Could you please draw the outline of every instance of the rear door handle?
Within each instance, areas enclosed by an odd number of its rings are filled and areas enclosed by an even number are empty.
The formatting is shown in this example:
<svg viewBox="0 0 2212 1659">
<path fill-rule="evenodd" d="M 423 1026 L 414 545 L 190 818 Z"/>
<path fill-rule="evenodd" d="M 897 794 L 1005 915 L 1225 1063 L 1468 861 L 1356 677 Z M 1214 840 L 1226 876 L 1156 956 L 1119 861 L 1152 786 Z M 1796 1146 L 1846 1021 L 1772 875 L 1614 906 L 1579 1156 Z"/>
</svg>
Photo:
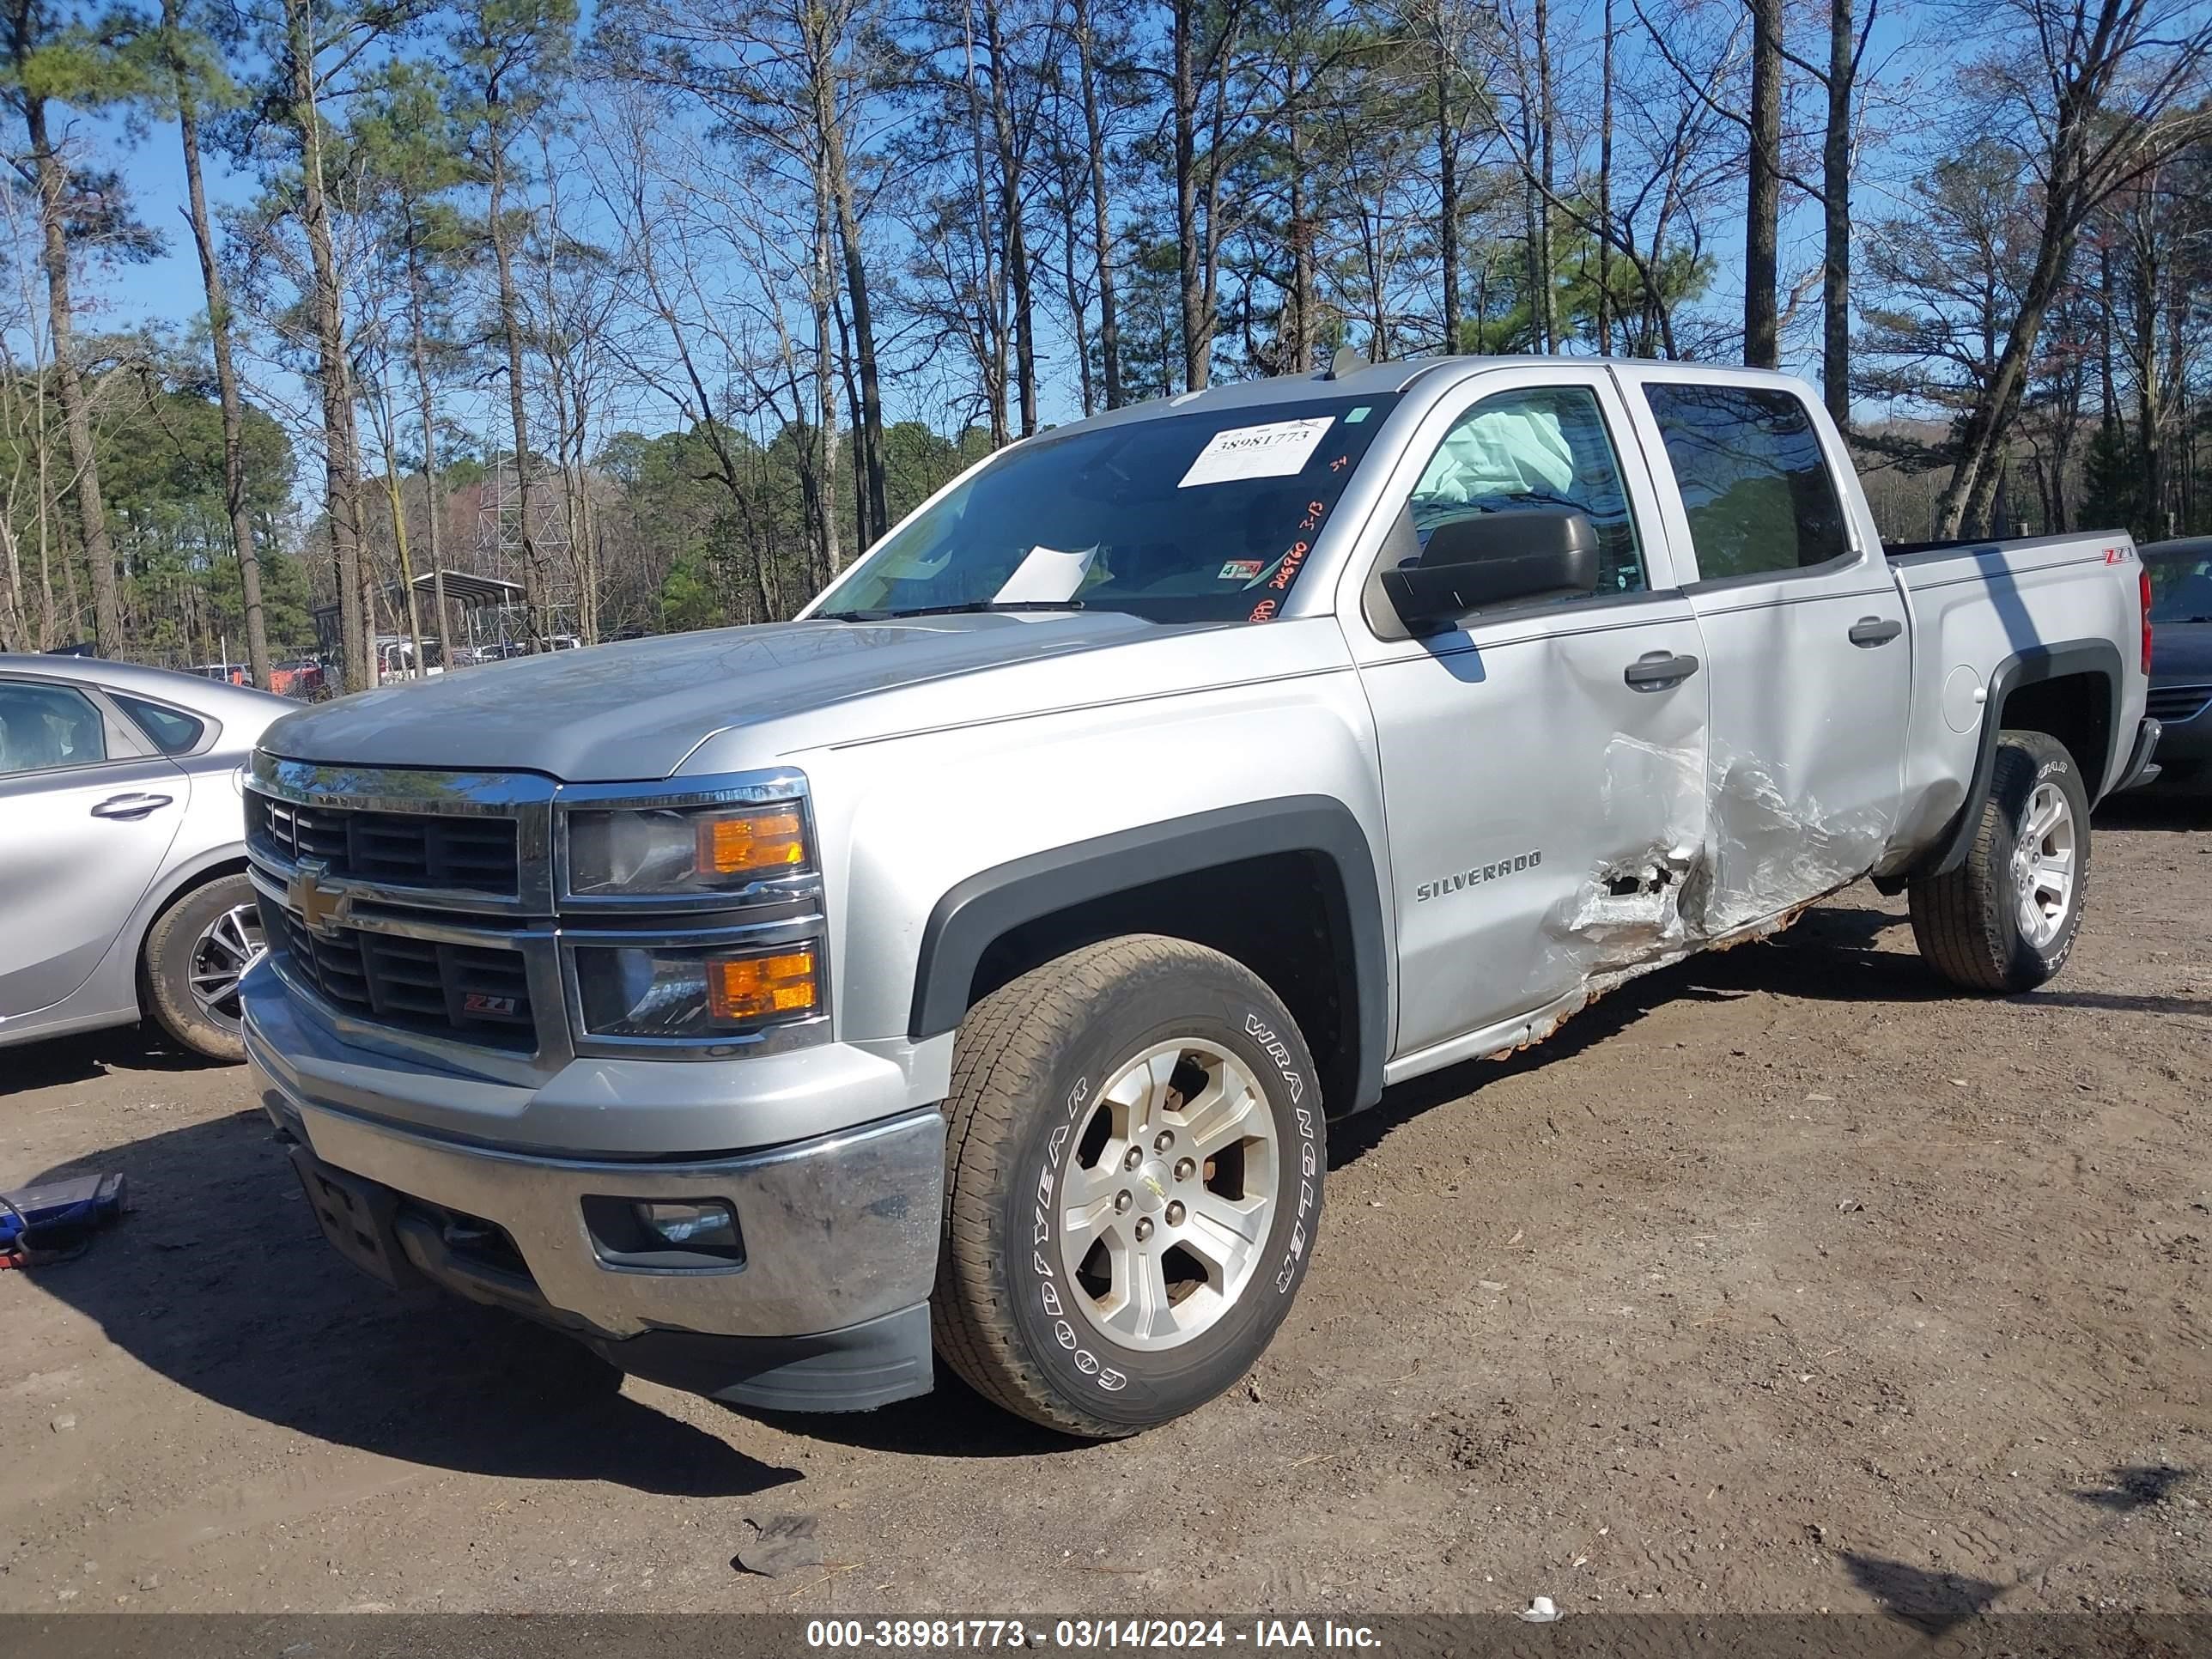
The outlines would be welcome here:
<svg viewBox="0 0 2212 1659">
<path fill-rule="evenodd" d="M 1897 637 L 1904 629 L 1900 621 L 1874 617 L 1861 617 L 1850 629 L 1847 636 L 1855 646 L 1869 648 L 1885 644 Z"/>
<path fill-rule="evenodd" d="M 1656 691 L 1680 684 L 1698 670 L 1700 659 L 1693 655 L 1656 652 L 1646 653 L 1627 666 L 1624 672 L 1625 684 L 1639 691 Z"/>
<path fill-rule="evenodd" d="M 103 818 L 131 821 L 143 818 L 160 808 L 171 805 L 173 797 L 155 793 L 126 793 L 109 798 L 89 808 L 91 816 Z"/>
</svg>

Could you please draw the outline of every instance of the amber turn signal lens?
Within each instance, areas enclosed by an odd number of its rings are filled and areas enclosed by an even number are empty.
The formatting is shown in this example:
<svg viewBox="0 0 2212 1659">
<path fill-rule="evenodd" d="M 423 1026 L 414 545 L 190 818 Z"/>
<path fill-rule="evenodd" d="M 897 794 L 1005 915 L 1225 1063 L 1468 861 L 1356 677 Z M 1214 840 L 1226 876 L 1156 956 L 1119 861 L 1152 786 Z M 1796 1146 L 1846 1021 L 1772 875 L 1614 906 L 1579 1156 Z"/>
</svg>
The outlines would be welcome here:
<svg viewBox="0 0 2212 1659">
<path fill-rule="evenodd" d="M 717 1023 L 738 1023 L 812 1013 L 818 1005 L 815 951 L 811 945 L 772 954 L 708 957 L 705 963 L 709 1012 Z"/>
<path fill-rule="evenodd" d="M 794 805 L 748 811 L 709 814 L 696 821 L 696 869 L 702 877 L 774 872 L 800 868 L 807 860 L 803 812 Z"/>
</svg>

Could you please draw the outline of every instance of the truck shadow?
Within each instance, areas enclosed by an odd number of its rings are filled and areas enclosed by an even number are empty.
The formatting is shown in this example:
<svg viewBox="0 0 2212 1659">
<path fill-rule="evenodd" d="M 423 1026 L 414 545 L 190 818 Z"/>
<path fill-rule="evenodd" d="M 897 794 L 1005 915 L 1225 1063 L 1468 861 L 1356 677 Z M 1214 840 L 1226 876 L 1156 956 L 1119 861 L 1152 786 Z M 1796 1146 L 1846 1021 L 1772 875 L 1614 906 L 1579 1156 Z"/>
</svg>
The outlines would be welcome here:
<svg viewBox="0 0 2212 1659">
<path fill-rule="evenodd" d="M 256 1110 L 156 1133 L 58 1166 L 39 1178 L 117 1170 L 127 1176 L 132 1212 L 80 1257 L 34 1268 L 23 1275 L 33 1286 L 95 1322 L 110 1341 L 154 1371 L 215 1403 L 319 1439 L 431 1467 L 495 1476 L 610 1481 L 647 1493 L 708 1497 L 750 1495 L 801 1477 L 744 1455 L 720 1438 L 621 1394 L 619 1375 L 568 1339 L 458 1301 L 410 1310 L 344 1263 L 324 1242 L 264 1118 Z"/>
</svg>

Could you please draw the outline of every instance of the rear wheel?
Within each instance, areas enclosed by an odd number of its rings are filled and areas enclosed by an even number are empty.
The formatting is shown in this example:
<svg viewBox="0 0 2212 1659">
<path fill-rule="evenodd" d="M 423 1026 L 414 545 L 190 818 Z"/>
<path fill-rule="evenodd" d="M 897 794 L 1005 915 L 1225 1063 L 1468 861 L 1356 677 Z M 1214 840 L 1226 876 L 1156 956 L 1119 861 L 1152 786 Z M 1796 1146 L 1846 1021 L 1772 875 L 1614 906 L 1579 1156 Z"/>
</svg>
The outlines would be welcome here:
<svg viewBox="0 0 2212 1659">
<path fill-rule="evenodd" d="M 940 1353 L 972 1387 L 1011 1411 L 1066 1432 L 1097 1437 L 1126 1435 L 1187 1413 L 1235 1382 L 1265 1348 L 1303 1281 L 1320 1213 L 1325 1135 L 1311 1059 L 1289 1015 L 1264 982 L 1231 958 L 1182 940 L 1135 935 L 1076 951 L 1013 981 L 972 1010 L 957 1038 L 949 1129 L 946 1214 L 933 1312 Z"/>
<path fill-rule="evenodd" d="M 210 1059 L 235 1060 L 244 1058 L 238 983 L 263 948 L 261 917 L 252 884 L 243 873 L 220 877 L 189 891 L 163 913 L 148 935 L 143 958 L 144 984 L 153 1015 L 166 1033 L 181 1046 Z"/>
<path fill-rule="evenodd" d="M 2087 886 L 2090 845 L 2089 806 L 2079 771 L 2065 747 L 2046 733 L 2008 731 L 2000 734 L 1989 793 L 1982 803 L 1965 860 L 1953 872 L 1913 884 L 1909 892 L 1916 941 L 1924 958 L 1956 985 L 1980 992 L 2017 993 L 2044 983 L 2062 968 L 2074 945 Z"/>
</svg>

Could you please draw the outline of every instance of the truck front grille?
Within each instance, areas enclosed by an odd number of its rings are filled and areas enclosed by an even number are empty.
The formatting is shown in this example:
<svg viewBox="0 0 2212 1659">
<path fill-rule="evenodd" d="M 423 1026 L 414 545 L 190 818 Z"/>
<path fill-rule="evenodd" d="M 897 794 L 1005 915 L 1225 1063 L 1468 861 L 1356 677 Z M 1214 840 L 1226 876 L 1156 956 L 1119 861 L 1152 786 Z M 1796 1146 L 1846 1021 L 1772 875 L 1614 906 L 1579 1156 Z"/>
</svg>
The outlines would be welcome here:
<svg viewBox="0 0 2212 1659">
<path fill-rule="evenodd" d="M 515 820 L 506 816 L 393 811 L 298 803 L 251 791 L 247 796 L 248 841 L 285 860 L 315 860 L 333 874 L 395 885 L 449 889 L 510 899 L 518 893 L 519 860 Z"/>
<path fill-rule="evenodd" d="M 338 1011 L 398 1027 L 525 1052 L 537 1048 L 537 1034 L 525 960 L 520 951 L 431 940 L 343 927 L 328 934 L 310 929 L 300 916 L 265 894 L 261 899 L 265 935 L 296 974 Z"/>
<path fill-rule="evenodd" d="M 2168 725 L 2179 725 L 2195 719 L 2212 702 L 2212 685 L 2169 685 L 2152 688 L 2148 695 L 2146 713 Z"/>
</svg>

